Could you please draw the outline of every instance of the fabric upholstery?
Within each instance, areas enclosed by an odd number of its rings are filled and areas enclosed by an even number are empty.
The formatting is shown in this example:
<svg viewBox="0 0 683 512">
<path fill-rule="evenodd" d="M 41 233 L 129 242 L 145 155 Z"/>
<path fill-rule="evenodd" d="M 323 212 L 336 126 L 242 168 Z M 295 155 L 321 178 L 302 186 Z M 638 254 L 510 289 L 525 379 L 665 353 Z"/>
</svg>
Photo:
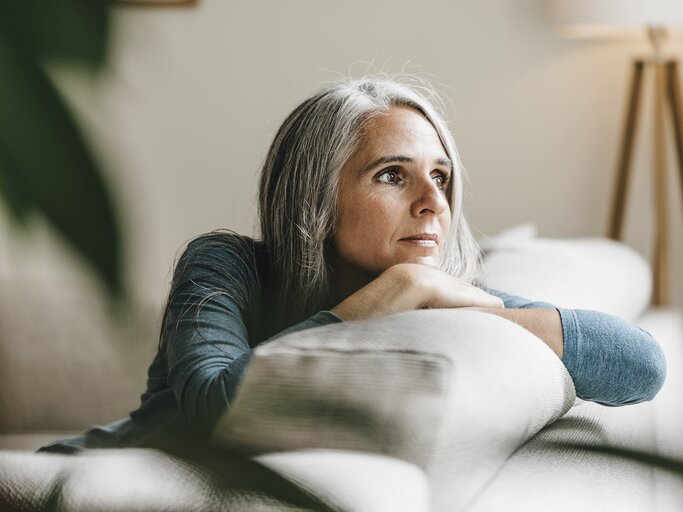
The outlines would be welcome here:
<svg viewBox="0 0 683 512">
<path fill-rule="evenodd" d="M 267 455 L 252 461 L 219 451 L 199 462 L 150 449 L 121 449 L 117 450 L 94 450 L 78 455 L 29 454 L 21 452 L 0 452 L 0 510 L 7 512 L 34 510 L 61 510 L 69 512 L 124 511 L 152 512 L 156 511 L 297 512 L 316 512 L 350 510 L 361 512 L 428 512 L 430 495 L 427 478 L 417 467 L 389 457 L 328 451 L 294 452 Z"/>
<path fill-rule="evenodd" d="M 392 512 L 423 512 L 431 511 L 431 490 L 429 481 L 425 473 L 416 466 L 395 458 L 362 452 L 331 450 L 303 450 L 297 451 L 270 453 L 255 457 L 254 460 L 283 475 L 304 489 L 345 511 Z"/>
<path fill-rule="evenodd" d="M 658 453 L 671 457 L 683 458 L 683 408 L 679 405 L 683 385 L 683 316 L 680 311 L 651 309 L 638 324 L 656 336 L 666 355 L 669 367 L 669 377 L 654 401 L 626 407 L 610 408 L 578 400 L 568 413 L 539 433 L 510 457 L 494 480 L 477 495 L 468 512 L 490 512 L 509 509 L 509 503 L 515 503 L 515 510 L 534 512 L 560 511 L 564 512 L 617 510 L 621 512 L 679 512 L 683 507 L 683 482 L 679 476 L 620 458 L 562 446 L 558 443 L 603 444 Z"/>
<path fill-rule="evenodd" d="M 103 303 L 100 297 L 71 283 L 43 282 L 0 281 L 0 411 L 0 433 L 10 433 L 83 430 L 94 424 L 108 422 L 127 415 L 137 404 L 146 379 L 146 370 L 155 350 L 158 336 L 157 313 L 138 304 L 118 319 Z"/>
<path fill-rule="evenodd" d="M 481 246 L 487 251 L 484 272 L 481 277 L 486 286 L 516 294 L 529 299 L 548 302 L 560 307 L 596 310 L 618 316 L 630 322 L 635 322 L 647 308 L 650 301 L 652 286 L 651 270 L 647 260 L 634 249 L 623 243 L 604 238 L 549 239 L 536 237 L 535 224 L 516 226 L 483 241 Z"/>
<path fill-rule="evenodd" d="M 545 426 L 566 412 L 575 400 L 574 386 L 562 363 L 546 345 L 525 329 L 497 316 L 470 310 L 419 310 L 366 321 L 335 324 L 285 336 L 256 349 L 231 411 L 222 417 L 214 433 L 214 441 L 251 454 L 300 449 L 327 448 L 380 453 L 405 460 L 424 469 L 430 477 L 438 510 L 447 510 L 460 508 L 488 481 L 515 450 Z"/>
</svg>

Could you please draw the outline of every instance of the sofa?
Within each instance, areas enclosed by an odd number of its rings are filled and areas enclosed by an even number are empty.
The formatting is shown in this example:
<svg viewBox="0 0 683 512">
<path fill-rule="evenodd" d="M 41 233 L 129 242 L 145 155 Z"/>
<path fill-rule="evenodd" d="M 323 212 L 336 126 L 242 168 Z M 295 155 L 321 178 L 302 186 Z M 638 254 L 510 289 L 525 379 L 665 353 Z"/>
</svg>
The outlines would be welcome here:
<svg viewBox="0 0 683 512">
<path fill-rule="evenodd" d="M 161 304 L 138 304 L 123 312 L 109 311 L 93 290 L 66 283 L 5 282 L 0 291 L 0 510 L 319 510 L 380 511 L 615 510 L 650 511 L 679 510 L 683 504 L 683 482 L 674 473 L 576 446 L 594 444 L 642 450 L 683 459 L 683 376 L 683 311 L 649 306 L 652 283 L 648 262 L 628 245 L 603 238 L 540 239 L 534 224 L 524 224 L 480 240 L 486 255 L 481 281 L 488 287 L 565 307 L 597 310 L 616 315 L 652 333 L 667 355 L 668 379 L 654 401 L 623 407 L 607 407 L 577 399 L 571 378 L 554 353 L 530 332 L 502 317 L 467 309 L 411 311 L 374 320 L 330 325 L 281 337 L 256 349 L 231 409 L 220 419 L 209 441 L 164 450 L 148 448 L 92 450 L 76 456 L 32 453 L 41 444 L 124 416 L 136 406 L 156 346 Z"/>
</svg>

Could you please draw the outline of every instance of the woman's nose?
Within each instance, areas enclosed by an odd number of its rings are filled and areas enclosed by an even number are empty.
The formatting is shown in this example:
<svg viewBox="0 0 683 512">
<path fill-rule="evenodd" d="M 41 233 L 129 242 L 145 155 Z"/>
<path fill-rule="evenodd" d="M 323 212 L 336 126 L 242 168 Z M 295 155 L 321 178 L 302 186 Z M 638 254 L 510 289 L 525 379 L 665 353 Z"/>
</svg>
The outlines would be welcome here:
<svg viewBox="0 0 683 512">
<path fill-rule="evenodd" d="M 419 216 L 433 214 L 438 216 L 448 208 L 448 201 L 445 191 L 438 186 L 430 176 L 427 183 L 421 182 L 416 185 L 416 196 L 411 205 L 411 212 L 413 216 Z"/>
</svg>

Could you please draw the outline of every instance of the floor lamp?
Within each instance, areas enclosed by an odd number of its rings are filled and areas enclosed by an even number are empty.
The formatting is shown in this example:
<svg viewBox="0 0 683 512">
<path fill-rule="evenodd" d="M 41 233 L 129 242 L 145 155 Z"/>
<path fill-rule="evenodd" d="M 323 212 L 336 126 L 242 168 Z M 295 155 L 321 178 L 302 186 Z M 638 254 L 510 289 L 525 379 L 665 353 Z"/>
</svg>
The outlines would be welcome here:
<svg viewBox="0 0 683 512">
<path fill-rule="evenodd" d="M 662 50 L 668 28 L 683 25 L 683 0 L 554 0 L 555 17 L 562 28 L 562 33 L 571 37 L 589 38 L 623 36 L 646 33 L 652 45 L 652 54 L 649 58 L 634 60 L 631 80 L 610 214 L 608 236 L 616 240 L 622 240 L 626 200 L 638 120 L 638 112 L 644 74 L 651 73 L 654 78 L 654 136 L 652 175 L 653 179 L 655 214 L 655 230 L 653 260 L 653 304 L 664 306 L 670 303 L 670 256 L 668 212 L 667 139 L 672 132 L 675 146 L 681 199 L 683 199 L 683 120 L 678 65 L 677 59 L 665 59 Z"/>
</svg>

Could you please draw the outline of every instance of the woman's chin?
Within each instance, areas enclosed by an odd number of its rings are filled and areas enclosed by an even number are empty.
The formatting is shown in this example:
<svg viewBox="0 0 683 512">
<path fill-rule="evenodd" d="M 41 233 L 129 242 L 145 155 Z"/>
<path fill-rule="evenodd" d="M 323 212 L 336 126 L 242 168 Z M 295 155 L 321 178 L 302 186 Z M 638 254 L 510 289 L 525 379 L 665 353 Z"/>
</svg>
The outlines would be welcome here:
<svg viewBox="0 0 683 512">
<path fill-rule="evenodd" d="M 440 266 L 440 262 L 438 258 L 434 256 L 411 256 L 400 261 L 400 263 L 408 263 L 419 264 L 437 268 L 441 267 Z"/>
</svg>

